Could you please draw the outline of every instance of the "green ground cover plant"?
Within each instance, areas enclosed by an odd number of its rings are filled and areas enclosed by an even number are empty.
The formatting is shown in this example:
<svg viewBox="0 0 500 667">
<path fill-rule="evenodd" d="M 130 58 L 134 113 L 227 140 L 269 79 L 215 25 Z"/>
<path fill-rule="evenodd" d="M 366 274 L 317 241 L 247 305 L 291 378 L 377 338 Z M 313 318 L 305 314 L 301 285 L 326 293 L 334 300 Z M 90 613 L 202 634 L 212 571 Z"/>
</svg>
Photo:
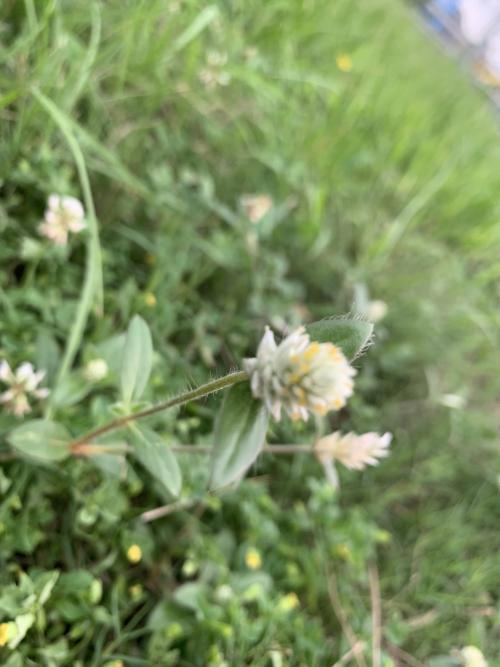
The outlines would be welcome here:
<svg viewBox="0 0 500 667">
<path fill-rule="evenodd" d="M 0 15 L 0 357 L 14 371 L 28 362 L 45 373 L 29 393 L 31 414 L 12 415 L 12 402 L 0 408 L 0 663 L 9 666 L 309 666 L 346 665 L 460 667 L 464 645 L 480 647 L 492 667 L 500 665 L 498 448 L 500 215 L 500 142 L 493 112 L 456 67 L 420 31 L 411 10 L 396 0 L 287 2 L 281 0 L 66 2 L 59 0 L 3 0 Z M 121 438 L 110 443 L 123 449 L 96 457 L 55 454 L 46 444 L 72 441 L 123 413 L 120 399 L 134 412 L 219 378 L 253 356 L 267 325 L 280 335 L 340 313 L 357 322 L 376 320 L 372 345 L 355 361 L 355 390 L 346 407 L 325 417 L 320 432 L 392 432 L 391 454 L 375 468 L 357 471 L 339 467 L 340 487 L 335 489 L 315 455 L 263 453 L 240 484 L 201 494 L 222 400 L 217 394 L 141 421 L 148 440 L 177 449 L 178 476 L 162 477 L 156 457 L 136 461 Z M 319 422 L 284 419 L 269 422 L 268 446 L 312 444 Z M 79 229 L 77 207 L 67 240 L 47 222 L 53 193 L 82 201 L 86 229 Z M 60 426 L 36 439 L 47 461 L 35 460 L 21 429 L 42 418 Z M 138 327 L 140 364 L 123 370 L 123 346 L 134 352 L 133 333 Z M 146 381 L 135 372 L 148 366 Z"/>
</svg>

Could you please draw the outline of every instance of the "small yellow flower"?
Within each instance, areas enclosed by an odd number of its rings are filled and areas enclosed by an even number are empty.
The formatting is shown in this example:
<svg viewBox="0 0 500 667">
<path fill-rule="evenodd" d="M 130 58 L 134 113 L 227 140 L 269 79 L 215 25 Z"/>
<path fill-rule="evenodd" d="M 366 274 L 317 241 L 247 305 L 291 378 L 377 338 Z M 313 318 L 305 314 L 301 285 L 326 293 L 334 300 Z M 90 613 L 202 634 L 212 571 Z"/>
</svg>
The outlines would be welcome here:
<svg viewBox="0 0 500 667">
<path fill-rule="evenodd" d="M 280 598 L 278 605 L 279 610 L 285 612 L 289 612 L 297 608 L 300 604 L 299 599 L 295 592 L 292 592 Z"/>
<path fill-rule="evenodd" d="M 136 564 L 140 562 L 142 558 L 142 551 L 138 544 L 133 544 L 128 548 L 127 553 L 127 558 L 131 563 Z"/>
<path fill-rule="evenodd" d="M 147 306 L 151 307 L 155 307 L 157 303 L 157 300 L 154 294 L 150 292 L 147 292 L 144 296 L 144 300 Z"/>
<path fill-rule="evenodd" d="M 122 660 L 113 660 L 113 661 L 106 663 L 104 667 L 124 667 L 124 664 Z"/>
<path fill-rule="evenodd" d="M 141 596 L 143 592 L 143 588 L 141 584 L 134 584 L 129 587 L 129 594 L 132 600 L 134 601 L 138 600 Z"/>
<path fill-rule="evenodd" d="M 338 544 L 335 548 L 335 554 L 344 560 L 348 562 L 352 562 L 352 553 L 348 545 L 344 543 L 340 543 L 342 544 Z"/>
<path fill-rule="evenodd" d="M 245 557 L 245 562 L 247 567 L 252 570 L 256 570 L 260 568 L 262 564 L 262 559 L 260 554 L 255 548 L 251 548 L 246 551 Z"/>
<path fill-rule="evenodd" d="M 9 640 L 9 623 L 4 623 L 0 624 L 0 647 L 5 646 Z"/>
<path fill-rule="evenodd" d="M 339 54 L 336 58 L 336 62 L 338 69 L 344 72 L 351 72 L 353 65 L 352 59 L 349 55 L 345 54 Z"/>
</svg>

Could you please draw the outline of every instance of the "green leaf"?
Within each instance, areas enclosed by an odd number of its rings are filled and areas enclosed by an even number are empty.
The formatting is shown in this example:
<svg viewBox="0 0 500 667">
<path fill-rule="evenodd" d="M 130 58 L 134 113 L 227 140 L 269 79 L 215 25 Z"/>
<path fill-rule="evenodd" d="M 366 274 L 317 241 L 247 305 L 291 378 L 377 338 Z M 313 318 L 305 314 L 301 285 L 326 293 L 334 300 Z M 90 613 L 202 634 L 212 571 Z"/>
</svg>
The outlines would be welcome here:
<svg viewBox="0 0 500 667">
<path fill-rule="evenodd" d="M 327 319 L 308 324 L 305 328 L 311 339 L 320 343 L 329 342 L 341 348 L 343 353 L 348 359 L 352 360 L 359 356 L 369 343 L 373 330 L 373 323 L 361 320 L 345 319 Z"/>
<path fill-rule="evenodd" d="M 43 462 L 60 461 L 66 458 L 70 455 L 70 446 L 71 436 L 68 430 L 62 425 L 48 420 L 39 419 L 30 421 L 20 426 L 14 430 L 8 435 L 7 439 L 10 445 L 17 451 L 25 457 L 33 460 Z"/>
<path fill-rule="evenodd" d="M 43 329 L 38 333 L 35 345 L 36 349 L 36 366 L 38 370 L 42 370 L 46 372 L 45 381 L 49 386 L 56 375 L 60 360 L 60 351 L 57 343 L 50 331 Z"/>
<path fill-rule="evenodd" d="M 212 454 L 210 484 L 211 488 L 225 486 L 239 479 L 255 461 L 263 446 L 265 439 L 269 417 L 267 410 L 262 402 L 254 399 L 248 383 L 243 383 L 234 386 L 228 391 L 216 424 Z"/>
<path fill-rule="evenodd" d="M 16 648 L 22 641 L 25 637 L 28 631 L 35 622 L 35 614 L 31 612 L 19 615 L 15 618 L 16 634 L 8 643 L 10 649 Z"/>
<path fill-rule="evenodd" d="M 52 394 L 52 403 L 59 408 L 72 406 L 83 400 L 90 392 L 93 388 L 87 383 L 85 383 L 84 379 L 75 373 L 72 373 L 65 376 L 56 387 Z"/>
<path fill-rule="evenodd" d="M 121 372 L 121 381 L 122 395 L 123 401 L 129 405 L 132 399 L 138 400 L 143 393 L 148 381 L 151 372 L 153 351 L 151 335 L 148 325 L 141 317 L 136 315 L 132 320 L 128 329 L 124 348 Z"/>
<path fill-rule="evenodd" d="M 134 435 L 134 456 L 154 478 L 155 478 L 168 490 L 170 494 L 176 497 L 179 495 L 182 483 L 182 475 L 176 458 L 162 438 L 148 428 L 134 426 L 132 431 Z"/>
</svg>

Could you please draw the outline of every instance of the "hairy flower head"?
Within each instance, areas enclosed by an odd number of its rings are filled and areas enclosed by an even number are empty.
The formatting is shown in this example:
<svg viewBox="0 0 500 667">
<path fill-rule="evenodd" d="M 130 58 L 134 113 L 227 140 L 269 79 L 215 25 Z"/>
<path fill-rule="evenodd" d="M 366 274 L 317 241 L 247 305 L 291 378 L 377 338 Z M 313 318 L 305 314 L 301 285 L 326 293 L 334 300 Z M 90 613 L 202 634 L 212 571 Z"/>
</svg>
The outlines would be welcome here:
<svg viewBox="0 0 500 667">
<path fill-rule="evenodd" d="M 370 465 L 377 465 L 380 459 L 388 456 L 392 433 L 379 434 L 374 432 L 370 432 L 360 435 L 351 432 L 343 435 L 339 432 L 335 432 L 330 435 L 319 439 L 315 444 L 316 455 L 323 464 L 330 463 L 333 459 L 337 460 L 349 469 L 361 470 Z"/>
<path fill-rule="evenodd" d="M 66 245 L 68 240 L 68 233 L 77 233 L 85 229 L 84 210 L 83 206 L 79 200 L 70 196 L 62 196 L 53 194 L 49 196 L 45 213 L 44 220 L 39 227 L 39 232 L 58 245 Z"/>
<path fill-rule="evenodd" d="M 0 364 L 0 381 L 9 387 L 7 390 L 0 394 L 0 403 L 4 404 L 7 410 L 17 416 L 22 416 L 32 410 L 28 399 L 31 396 L 38 399 L 42 399 L 47 397 L 49 393 L 49 389 L 37 387 L 45 376 L 45 371 L 35 371 L 31 363 L 26 362 L 22 364 L 13 372 L 7 361 L 2 361 Z"/>
<path fill-rule="evenodd" d="M 341 409 L 353 392 L 353 377 L 356 372 L 351 366 L 339 348 L 330 343 L 322 343 L 311 341 L 304 328 L 300 327 L 277 345 L 271 330 L 267 328 L 257 351 L 257 357 L 244 360 L 244 366 L 250 377 L 251 388 L 254 396 L 263 400 L 276 421 L 280 419 L 282 407 L 294 421 L 300 419 L 307 421 L 309 412 L 319 415 L 324 415 L 330 411 Z"/>
</svg>

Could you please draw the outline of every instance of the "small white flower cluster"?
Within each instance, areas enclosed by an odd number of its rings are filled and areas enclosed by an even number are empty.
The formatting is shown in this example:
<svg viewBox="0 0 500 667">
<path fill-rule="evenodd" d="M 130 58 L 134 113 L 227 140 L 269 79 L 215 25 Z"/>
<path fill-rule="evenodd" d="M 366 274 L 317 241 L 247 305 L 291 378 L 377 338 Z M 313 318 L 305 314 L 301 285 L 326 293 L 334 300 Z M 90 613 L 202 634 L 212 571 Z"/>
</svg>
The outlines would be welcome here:
<svg viewBox="0 0 500 667">
<path fill-rule="evenodd" d="M 4 404 L 7 410 L 17 416 L 22 416 L 32 410 L 28 399 L 31 396 L 37 399 L 43 399 L 48 396 L 49 390 L 45 388 L 37 388 L 45 375 L 45 371 L 35 371 L 32 364 L 27 362 L 21 364 L 14 373 L 7 361 L 0 362 L 0 381 L 10 387 L 0 395 L 0 403 Z"/>
<path fill-rule="evenodd" d="M 202 84 L 208 89 L 214 89 L 217 85 L 226 86 L 230 83 L 231 79 L 230 73 L 223 69 L 227 62 L 228 58 L 226 53 L 221 53 L 213 51 L 208 53 L 207 58 L 207 66 L 202 69 L 199 73 L 199 78 Z"/>
<path fill-rule="evenodd" d="M 277 345 L 271 330 L 267 328 L 257 351 L 257 357 L 244 360 L 244 367 L 249 375 L 252 392 L 255 397 L 263 400 L 275 420 L 280 420 L 282 407 L 293 420 L 307 420 L 309 412 L 319 415 L 324 415 L 332 410 L 340 410 L 353 392 L 353 377 L 356 372 L 351 366 L 339 348 L 330 343 L 311 342 L 309 336 L 301 326 Z"/>
<path fill-rule="evenodd" d="M 83 206 L 79 200 L 70 196 L 62 196 L 55 194 L 49 196 L 43 222 L 39 225 L 39 232 L 57 245 L 63 246 L 67 244 L 69 233 L 78 233 L 87 227 L 84 218 L 84 210 Z"/>
<path fill-rule="evenodd" d="M 375 432 L 369 432 L 359 435 L 352 432 L 343 435 L 339 432 L 335 432 L 316 441 L 314 448 L 318 458 L 324 465 L 337 460 L 349 469 L 356 470 L 361 470 L 370 465 L 377 465 L 380 459 L 389 456 L 389 448 L 392 438 L 392 434 L 387 432 L 381 436 Z"/>
<path fill-rule="evenodd" d="M 268 194 L 249 194 L 247 195 L 243 195 L 240 199 L 241 206 L 245 214 L 249 221 L 255 224 L 259 223 L 271 209 L 273 205 L 273 200 Z"/>
</svg>

